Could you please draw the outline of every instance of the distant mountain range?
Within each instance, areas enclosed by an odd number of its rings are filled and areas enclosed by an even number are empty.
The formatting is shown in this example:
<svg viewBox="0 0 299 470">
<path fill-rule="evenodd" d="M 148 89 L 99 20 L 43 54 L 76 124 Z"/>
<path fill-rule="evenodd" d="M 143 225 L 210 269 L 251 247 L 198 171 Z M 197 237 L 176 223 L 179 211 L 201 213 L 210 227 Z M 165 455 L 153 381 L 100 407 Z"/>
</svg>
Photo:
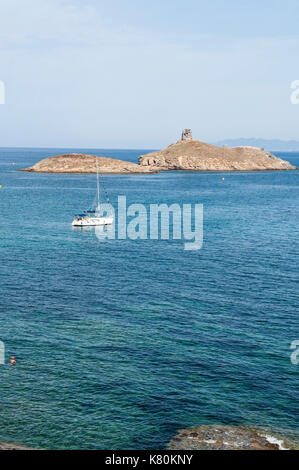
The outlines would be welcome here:
<svg viewBox="0 0 299 470">
<path fill-rule="evenodd" d="M 247 146 L 251 146 L 260 148 L 264 148 L 265 150 L 274 151 L 299 151 L 299 141 L 294 140 L 290 140 L 286 141 L 278 139 L 274 139 L 248 138 L 240 138 L 238 139 L 228 139 L 214 143 L 214 145 L 222 146 L 227 145 L 228 147 Z"/>
</svg>

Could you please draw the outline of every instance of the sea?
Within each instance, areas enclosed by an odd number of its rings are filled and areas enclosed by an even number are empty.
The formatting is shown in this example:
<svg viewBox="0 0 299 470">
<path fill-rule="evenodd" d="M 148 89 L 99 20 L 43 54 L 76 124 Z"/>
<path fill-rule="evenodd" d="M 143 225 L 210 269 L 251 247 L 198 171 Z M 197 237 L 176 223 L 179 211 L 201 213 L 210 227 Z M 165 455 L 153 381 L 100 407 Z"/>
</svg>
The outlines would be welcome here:
<svg viewBox="0 0 299 470">
<path fill-rule="evenodd" d="M 128 204 L 204 204 L 203 247 L 195 251 L 185 251 L 183 240 L 143 240 L 121 239 L 99 240 L 94 231 L 71 228 L 74 215 L 88 208 L 94 199 L 96 187 L 95 175 L 69 174 L 38 174 L 15 171 L 34 164 L 43 158 L 69 152 L 82 152 L 137 162 L 138 156 L 151 150 L 0 148 L 0 341 L 5 350 L 5 363 L 0 365 L 0 442 L 14 442 L 42 449 L 164 449 L 178 430 L 195 426 L 219 424 L 259 426 L 299 436 L 299 356 L 292 347 L 299 338 L 298 307 L 299 171 L 242 172 L 166 172 L 148 175 L 104 175 L 104 181 L 112 204 L 116 203 L 119 196 L 126 196 Z M 275 153 L 299 167 L 299 153 Z M 10 356 L 16 356 L 16 366 L 10 366 Z"/>
</svg>

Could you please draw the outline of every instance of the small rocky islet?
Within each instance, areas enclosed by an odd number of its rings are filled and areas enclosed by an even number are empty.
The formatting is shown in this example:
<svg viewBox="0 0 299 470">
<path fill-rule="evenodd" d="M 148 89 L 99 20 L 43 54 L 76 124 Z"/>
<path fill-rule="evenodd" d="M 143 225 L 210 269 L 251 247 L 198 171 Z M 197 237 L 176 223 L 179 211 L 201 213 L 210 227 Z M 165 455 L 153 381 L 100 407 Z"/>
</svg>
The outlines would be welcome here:
<svg viewBox="0 0 299 470">
<path fill-rule="evenodd" d="M 21 171 L 44 173 L 96 173 L 96 159 L 98 160 L 99 172 L 109 174 L 149 174 L 167 171 L 179 170 L 184 171 L 262 171 L 285 170 L 296 170 L 295 166 L 262 149 L 254 147 L 237 147 L 233 148 L 221 147 L 204 143 L 193 139 L 191 129 L 185 129 L 182 133 L 181 140 L 163 150 L 140 156 L 138 164 L 121 160 L 99 156 L 74 153 L 54 156 L 42 160 L 31 167 L 20 170 Z"/>
<path fill-rule="evenodd" d="M 261 450 L 276 451 L 281 450 L 299 450 L 299 442 L 295 439 L 278 432 L 266 428 L 243 426 L 206 425 L 182 430 L 168 443 L 168 450 Z"/>
<path fill-rule="evenodd" d="M 25 451 L 36 450 L 36 449 L 25 446 L 23 446 L 19 444 L 11 443 L 4 443 L 0 442 L 0 451 L 11 451 L 18 450 Z"/>
<path fill-rule="evenodd" d="M 33 166 L 20 171 L 34 172 L 39 173 L 84 173 L 88 174 L 96 172 L 96 160 L 98 161 L 98 165 L 100 173 L 117 174 L 140 174 L 153 173 L 152 168 L 142 167 L 134 163 L 124 161 L 116 159 L 91 155 L 73 153 L 71 154 L 67 154 L 50 157 L 42 160 Z"/>
</svg>

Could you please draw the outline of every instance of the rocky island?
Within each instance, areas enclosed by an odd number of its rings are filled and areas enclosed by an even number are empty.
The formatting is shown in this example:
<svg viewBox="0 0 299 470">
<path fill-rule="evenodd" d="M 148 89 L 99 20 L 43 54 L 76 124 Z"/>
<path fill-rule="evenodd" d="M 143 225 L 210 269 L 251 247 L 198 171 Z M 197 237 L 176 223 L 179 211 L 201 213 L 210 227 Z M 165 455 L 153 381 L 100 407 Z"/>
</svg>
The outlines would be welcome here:
<svg viewBox="0 0 299 470">
<path fill-rule="evenodd" d="M 138 157 L 140 166 L 147 166 L 151 168 L 158 168 L 161 170 L 178 170 L 201 171 L 250 171 L 273 170 L 293 170 L 297 168 L 288 162 L 276 157 L 269 152 L 259 148 L 253 147 L 237 147 L 235 148 L 221 147 L 204 143 L 193 139 L 191 129 L 184 129 L 181 140 L 163 150 Z"/>
<path fill-rule="evenodd" d="M 139 164 L 116 159 L 75 153 L 55 156 L 42 160 L 33 166 L 20 171 L 47 173 L 96 173 L 96 167 L 95 162 L 98 158 L 99 169 L 100 173 L 129 174 L 150 174 L 162 171 L 184 170 L 193 171 L 255 171 L 278 170 L 293 170 L 297 168 L 287 162 L 262 149 L 250 146 L 233 148 L 221 147 L 193 140 L 191 129 L 185 129 L 182 133 L 181 140 L 163 150 L 139 156 Z"/>
<path fill-rule="evenodd" d="M 19 171 L 43 173 L 96 173 L 96 158 L 98 161 L 98 165 L 100 173 L 113 174 L 136 174 L 153 173 L 157 171 L 149 167 L 143 167 L 137 164 L 112 158 L 93 156 L 95 155 L 89 155 L 73 153 L 74 154 L 68 154 L 55 156 L 44 159 L 31 167 Z"/>
<path fill-rule="evenodd" d="M 168 445 L 168 450 L 275 450 L 298 450 L 298 441 L 278 432 L 264 428 L 245 426 L 235 426 L 207 425 L 194 428 L 182 430 L 172 439 Z"/>
</svg>

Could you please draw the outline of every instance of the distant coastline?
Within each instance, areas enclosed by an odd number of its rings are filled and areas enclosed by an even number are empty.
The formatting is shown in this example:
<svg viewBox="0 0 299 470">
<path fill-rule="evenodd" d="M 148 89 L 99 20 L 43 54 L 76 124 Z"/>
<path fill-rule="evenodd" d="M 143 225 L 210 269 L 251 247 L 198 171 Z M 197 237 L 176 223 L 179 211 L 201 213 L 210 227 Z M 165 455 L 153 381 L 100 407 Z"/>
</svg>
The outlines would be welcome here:
<svg viewBox="0 0 299 470">
<path fill-rule="evenodd" d="M 270 139 L 256 138 L 237 138 L 235 139 L 226 139 L 215 142 L 212 142 L 212 144 L 220 146 L 226 145 L 230 147 L 247 146 L 251 146 L 268 149 L 273 152 L 275 151 L 288 152 L 299 152 L 299 141 L 293 140 Z"/>
<path fill-rule="evenodd" d="M 272 152 L 276 151 L 283 152 L 288 152 L 292 153 L 299 152 L 299 141 L 295 140 L 270 139 L 256 138 L 249 138 L 239 137 L 241 138 L 228 139 L 224 139 L 216 141 L 209 141 L 210 145 L 234 147 L 245 146 L 250 146 L 267 149 Z M 43 150 L 65 150 L 65 153 L 77 152 L 79 150 L 95 150 L 103 152 L 107 150 L 119 150 L 120 152 L 127 151 L 141 151 L 144 153 L 154 152 L 160 150 L 157 146 L 155 148 L 143 147 L 98 147 L 90 146 L 86 147 L 78 146 L 35 146 L 5 146 L 0 146 L 0 150 L 13 150 L 30 149 L 34 151 Z"/>
</svg>

